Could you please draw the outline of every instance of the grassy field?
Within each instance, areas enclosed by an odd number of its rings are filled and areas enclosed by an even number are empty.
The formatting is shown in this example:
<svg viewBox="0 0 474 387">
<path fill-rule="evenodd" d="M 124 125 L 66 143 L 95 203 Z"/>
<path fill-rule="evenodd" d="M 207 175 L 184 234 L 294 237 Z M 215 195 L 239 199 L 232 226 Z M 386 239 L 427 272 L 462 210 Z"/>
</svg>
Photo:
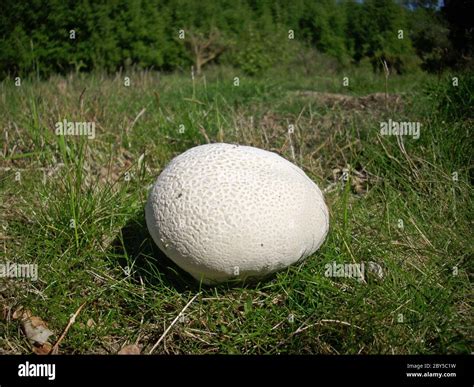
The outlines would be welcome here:
<svg viewBox="0 0 474 387">
<path fill-rule="evenodd" d="M 59 344 L 59 353 L 116 353 L 127 344 L 137 344 L 147 354 L 161 338 L 153 353 L 180 354 L 238 353 L 243 354 L 398 354 L 469 353 L 472 349 L 472 292 L 469 277 L 472 272 L 473 235 L 472 172 L 472 82 L 467 86 L 467 75 L 459 74 L 459 86 L 453 86 L 451 75 L 439 77 L 418 73 L 405 76 L 374 74 L 363 69 L 331 71 L 315 69 L 287 69 L 251 79 L 228 68 L 210 68 L 204 77 L 191 79 L 191 75 L 132 71 L 112 76 L 97 74 L 54 77 L 46 81 L 24 79 L 18 88 L 10 78 L 0 84 L 1 163 L 0 178 L 1 222 L 1 262 L 38 264 L 38 281 L 0 277 L 0 354 L 36 353 L 21 327 L 18 310 L 28 310 L 45 321 L 54 333 L 49 342 L 56 343 L 75 311 L 79 313 Z M 201 287 L 162 255 L 150 238 L 143 218 L 148 188 L 171 158 L 190 147 L 208 142 L 226 142 L 250 145 L 276 152 L 300 166 L 324 191 L 330 211 L 330 232 L 322 248 L 307 260 L 255 285 Z M 377 263 L 383 275 L 368 274 L 365 279 L 325 277 L 325 266 L 334 263 Z M 55 122 L 64 120 L 96 122 L 95 138 L 55 135 Z M 421 122 L 420 138 L 380 135 L 380 121 Z M 196 298 L 168 331 L 172 323 L 192 297 Z M 124 86 L 124 76 L 130 77 L 130 86 Z M 348 77 L 349 85 L 343 86 L 343 77 Z M 289 125 L 294 125 L 294 133 L 288 134 Z"/>
</svg>

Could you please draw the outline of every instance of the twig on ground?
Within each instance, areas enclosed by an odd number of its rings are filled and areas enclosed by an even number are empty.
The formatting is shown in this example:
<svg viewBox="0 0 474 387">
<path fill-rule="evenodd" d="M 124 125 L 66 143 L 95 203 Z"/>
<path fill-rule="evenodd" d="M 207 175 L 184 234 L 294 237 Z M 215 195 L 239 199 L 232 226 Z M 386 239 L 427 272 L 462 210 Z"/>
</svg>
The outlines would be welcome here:
<svg viewBox="0 0 474 387">
<path fill-rule="evenodd" d="M 164 332 L 149 352 L 151 355 L 160 343 L 165 337 L 170 330 L 176 323 L 183 314 L 185 311 L 197 297 L 200 293 L 197 293 L 185 306 L 172 322 Z"/>
<path fill-rule="evenodd" d="M 48 354 L 57 354 L 58 352 L 59 345 L 62 341 L 66 335 L 72 325 L 83 308 L 85 306 L 86 302 L 84 302 L 76 311 L 70 318 L 67 325 L 63 331 L 61 335 Z"/>
</svg>

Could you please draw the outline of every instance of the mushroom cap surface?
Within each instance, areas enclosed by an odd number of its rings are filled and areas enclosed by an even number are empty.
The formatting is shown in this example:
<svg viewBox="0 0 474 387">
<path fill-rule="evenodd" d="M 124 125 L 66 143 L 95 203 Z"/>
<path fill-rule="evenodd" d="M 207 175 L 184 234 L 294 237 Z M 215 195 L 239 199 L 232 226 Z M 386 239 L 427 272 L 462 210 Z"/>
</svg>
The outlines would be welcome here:
<svg viewBox="0 0 474 387">
<path fill-rule="evenodd" d="M 203 283 L 210 284 L 237 279 L 260 278 L 282 269 L 314 253 L 324 241 L 329 227 L 329 214 L 321 190 L 301 169 L 277 154 L 254 147 L 220 143 L 196 146 L 174 158 L 161 173 L 150 191 L 145 210 L 148 229 L 155 243 L 177 265 Z"/>
</svg>

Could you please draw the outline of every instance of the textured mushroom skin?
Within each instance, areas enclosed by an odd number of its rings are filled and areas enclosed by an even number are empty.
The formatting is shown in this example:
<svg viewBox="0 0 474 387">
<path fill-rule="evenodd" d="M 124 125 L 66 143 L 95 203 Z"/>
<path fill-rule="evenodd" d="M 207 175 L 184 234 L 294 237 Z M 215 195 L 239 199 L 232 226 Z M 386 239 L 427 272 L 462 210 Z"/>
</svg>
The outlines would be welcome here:
<svg viewBox="0 0 474 387">
<path fill-rule="evenodd" d="M 219 143 L 194 147 L 173 159 L 160 175 L 151 189 L 145 210 L 148 229 L 155 243 L 169 258 L 199 281 L 209 284 L 235 279 L 244 280 L 249 277 L 262 277 L 288 266 L 314 253 L 324 241 L 329 227 L 329 215 L 322 193 L 315 183 L 307 177 L 302 170 L 277 154 L 253 147 Z"/>
</svg>

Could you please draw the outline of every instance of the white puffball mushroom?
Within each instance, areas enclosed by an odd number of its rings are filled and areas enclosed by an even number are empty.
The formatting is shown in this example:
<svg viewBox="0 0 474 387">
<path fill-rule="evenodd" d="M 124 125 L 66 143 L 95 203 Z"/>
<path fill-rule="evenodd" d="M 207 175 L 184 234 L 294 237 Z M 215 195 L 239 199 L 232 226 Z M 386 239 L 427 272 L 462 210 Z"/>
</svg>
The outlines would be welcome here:
<svg viewBox="0 0 474 387">
<path fill-rule="evenodd" d="M 286 267 L 314 253 L 324 241 L 329 227 L 329 214 L 321 190 L 301 169 L 277 154 L 253 147 L 221 143 L 196 146 L 174 158 L 159 176 L 150 192 L 146 206 L 146 220 L 148 229 L 155 243 L 175 263 L 198 280 L 206 284 L 213 284 L 236 279 L 261 278 Z"/>
</svg>

